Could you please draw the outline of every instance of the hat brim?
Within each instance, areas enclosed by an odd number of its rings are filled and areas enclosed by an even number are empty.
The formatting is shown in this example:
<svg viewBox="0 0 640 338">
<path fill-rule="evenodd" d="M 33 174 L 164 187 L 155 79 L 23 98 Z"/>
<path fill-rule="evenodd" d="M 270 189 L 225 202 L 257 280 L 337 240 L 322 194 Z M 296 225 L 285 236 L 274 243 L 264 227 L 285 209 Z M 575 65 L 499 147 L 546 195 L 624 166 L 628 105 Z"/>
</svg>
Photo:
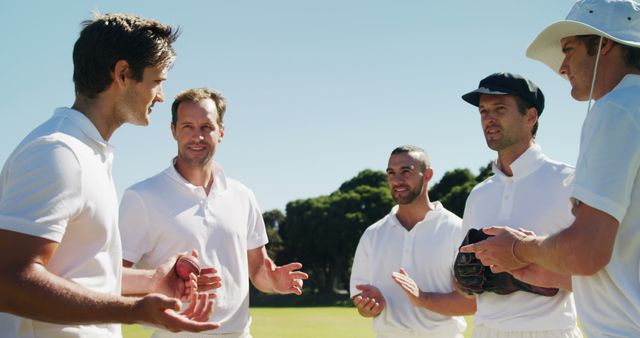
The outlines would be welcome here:
<svg viewBox="0 0 640 338">
<path fill-rule="evenodd" d="M 512 95 L 511 93 L 503 92 L 504 91 L 491 90 L 487 88 L 479 88 L 466 94 L 462 95 L 462 99 L 470 104 L 474 105 L 475 106 L 479 106 L 479 101 L 480 97 L 482 94 L 493 95 Z"/>
<path fill-rule="evenodd" d="M 560 67 L 564 59 L 564 55 L 562 51 L 561 40 L 567 37 L 583 35 L 598 35 L 615 41 L 625 45 L 636 47 L 640 47 L 640 42 L 620 39 L 594 27 L 578 21 L 566 20 L 562 20 L 550 25 L 541 32 L 528 47 L 526 51 L 526 56 L 542 62 L 552 69 L 554 72 L 559 73 Z"/>
</svg>

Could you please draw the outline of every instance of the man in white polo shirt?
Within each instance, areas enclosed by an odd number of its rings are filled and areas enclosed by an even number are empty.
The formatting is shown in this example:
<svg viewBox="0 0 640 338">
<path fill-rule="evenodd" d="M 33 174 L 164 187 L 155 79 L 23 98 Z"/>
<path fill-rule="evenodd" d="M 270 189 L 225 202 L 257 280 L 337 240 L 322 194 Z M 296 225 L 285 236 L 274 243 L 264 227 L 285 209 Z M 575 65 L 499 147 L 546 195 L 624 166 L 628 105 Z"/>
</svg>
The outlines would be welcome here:
<svg viewBox="0 0 640 338">
<path fill-rule="evenodd" d="M 493 165 L 494 175 L 474 187 L 466 202 L 463 220 L 465 228 L 483 228 L 498 224 L 514 224 L 539 234 L 551 234 L 568 226 L 572 221 L 571 206 L 568 199 L 573 168 L 565 164 L 553 161 L 543 154 L 539 145 L 534 142 L 538 127 L 539 117 L 544 108 L 544 97 L 542 92 L 533 82 L 515 74 L 507 73 L 495 73 L 480 81 L 479 88 L 462 96 L 465 101 L 478 107 L 481 124 L 488 147 L 499 154 Z M 547 297 L 522 291 L 504 295 L 488 292 L 477 294 L 477 311 L 474 321 L 473 338 L 505 337 L 522 338 L 582 337 L 576 325 L 575 308 L 571 291 L 571 280 L 569 275 L 558 274 L 538 286 L 557 287 L 561 289 L 555 296 Z M 515 277 L 527 278 L 514 272 Z"/>
<path fill-rule="evenodd" d="M 373 318 L 373 326 L 378 338 L 424 337 L 443 338 L 461 337 L 466 327 L 465 319 L 459 315 L 472 314 L 475 310 L 475 300 L 467 298 L 455 290 L 452 267 L 460 244 L 465 236 L 459 217 L 445 209 L 439 202 L 430 202 L 427 187 L 433 175 L 429 160 L 423 149 L 413 146 L 402 146 L 393 150 L 388 161 L 387 174 L 392 197 L 397 204 L 389 214 L 365 230 L 356 249 L 350 281 L 351 298 L 361 316 Z"/>
<path fill-rule="evenodd" d="M 122 297 L 121 294 L 143 294 L 152 291 L 160 291 L 179 297 L 189 284 L 178 279 L 172 271 L 175 256 L 158 269 L 145 271 L 121 268 L 121 245 L 117 222 L 117 198 L 111 174 L 113 151 L 108 141 L 116 129 L 126 122 L 145 126 L 154 103 L 163 100 L 162 83 L 176 55 L 171 46 L 178 34 L 170 27 L 151 20 L 124 14 L 105 14 L 85 22 L 73 52 L 76 98 L 72 108 L 58 108 L 50 119 L 31 132 L 17 147 L 6 162 L 0 175 L 0 325 L 1 337 L 121 337 L 120 325 L 107 323 L 145 323 L 163 326 L 172 330 L 208 330 L 218 326 L 207 322 L 212 303 L 200 303 L 200 307 L 178 314 L 179 301 L 156 293 L 143 297 Z"/>
<path fill-rule="evenodd" d="M 297 270 L 303 267 L 299 262 L 277 267 L 266 254 L 265 245 L 268 241 L 264 222 L 253 192 L 241 183 L 225 175 L 221 166 L 212 160 L 215 152 L 224 135 L 223 117 L 226 110 L 226 99 L 215 90 L 203 88 L 185 90 L 177 96 L 172 105 L 171 131 L 178 147 L 178 154 L 166 170 L 127 189 L 124 194 L 120 208 L 120 227 L 123 240 L 123 264 L 128 267 L 135 263 L 137 267 L 148 268 L 156 267 L 177 251 L 185 251 L 194 246 L 200 253 L 199 258 L 203 266 L 217 268 L 223 284 L 216 290 L 216 309 L 211 320 L 221 324 L 220 329 L 188 337 L 250 337 L 249 290 L 249 278 L 257 289 L 266 292 L 302 294 L 302 280 L 307 278 L 307 274 Z M 212 281 L 216 276 L 205 276 L 200 279 L 201 288 L 219 287 Z M 154 332 L 154 337 L 175 337 L 173 333 L 161 330 Z"/>
<path fill-rule="evenodd" d="M 527 56 L 541 61 L 570 80 L 572 98 L 581 101 L 595 100 L 584 121 L 572 195 L 576 219 L 566 230 L 547 237 L 525 236 L 509 228 L 494 228 L 495 240 L 468 249 L 483 251 L 478 257 L 498 270 L 525 269 L 531 262 L 553 270 L 572 274 L 578 313 L 585 334 L 590 337 L 640 337 L 640 56 L 640 3 L 628 0 L 581 0 L 574 5 L 565 20 L 554 23 L 541 32 L 528 48 Z M 506 245 L 514 245 L 517 262 L 508 249 Z M 516 224 L 504 223 L 495 225 L 521 226 Z"/>
</svg>

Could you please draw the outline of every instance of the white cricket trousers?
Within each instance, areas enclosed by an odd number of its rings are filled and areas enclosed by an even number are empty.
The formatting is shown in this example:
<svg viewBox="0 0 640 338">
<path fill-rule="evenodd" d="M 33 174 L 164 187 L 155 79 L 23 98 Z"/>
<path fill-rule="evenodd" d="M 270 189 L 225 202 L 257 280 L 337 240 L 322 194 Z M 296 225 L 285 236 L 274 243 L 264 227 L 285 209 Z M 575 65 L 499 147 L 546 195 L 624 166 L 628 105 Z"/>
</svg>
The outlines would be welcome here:
<svg viewBox="0 0 640 338">
<path fill-rule="evenodd" d="M 155 331 L 151 338 L 253 338 L 249 332 L 239 333 L 215 334 L 209 334 L 186 332 L 182 332 L 176 333 L 165 331 Z"/>
<path fill-rule="evenodd" d="M 572 329 L 543 331 L 506 331 L 493 329 L 482 325 L 478 325 L 473 328 L 472 338 L 581 338 L 583 337 L 579 329 L 576 326 Z"/>
<path fill-rule="evenodd" d="M 449 334 L 437 334 L 415 333 L 394 333 L 384 332 L 386 333 L 376 335 L 376 338 L 464 338 L 463 334 L 457 334 L 453 335 Z"/>
</svg>

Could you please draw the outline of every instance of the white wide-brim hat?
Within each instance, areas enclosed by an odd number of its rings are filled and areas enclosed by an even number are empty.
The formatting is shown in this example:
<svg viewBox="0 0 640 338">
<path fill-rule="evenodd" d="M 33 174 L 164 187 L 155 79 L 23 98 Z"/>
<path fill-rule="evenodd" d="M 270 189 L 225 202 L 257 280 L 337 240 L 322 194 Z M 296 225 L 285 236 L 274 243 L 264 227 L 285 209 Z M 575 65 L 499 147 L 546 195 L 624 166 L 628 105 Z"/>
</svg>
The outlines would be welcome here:
<svg viewBox="0 0 640 338">
<path fill-rule="evenodd" d="M 527 49 L 526 56 L 544 63 L 557 73 L 564 59 L 561 44 L 561 39 L 572 36 L 587 35 L 599 35 L 625 45 L 636 47 L 640 47 L 640 5 L 632 0 L 579 0 L 572 8 L 565 20 L 555 22 L 543 30 L 534 40 Z"/>
</svg>

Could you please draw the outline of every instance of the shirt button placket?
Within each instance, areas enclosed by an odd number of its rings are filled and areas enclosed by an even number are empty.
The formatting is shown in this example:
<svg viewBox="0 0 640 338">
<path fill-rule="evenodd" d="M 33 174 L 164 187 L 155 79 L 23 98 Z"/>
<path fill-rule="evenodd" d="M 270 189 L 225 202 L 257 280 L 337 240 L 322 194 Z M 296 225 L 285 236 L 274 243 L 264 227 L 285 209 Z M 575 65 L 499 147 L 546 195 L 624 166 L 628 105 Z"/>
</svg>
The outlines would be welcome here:
<svg viewBox="0 0 640 338">
<path fill-rule="evenodd" d="M 405 268 L 405 269 L 412 265 L 412 258 L 413 246 L 414 238 L 413 233 L 410 232 L 405 234 L 404 239 L 403 250 L 402 255 L 401 266 Z"/>
</svg>

